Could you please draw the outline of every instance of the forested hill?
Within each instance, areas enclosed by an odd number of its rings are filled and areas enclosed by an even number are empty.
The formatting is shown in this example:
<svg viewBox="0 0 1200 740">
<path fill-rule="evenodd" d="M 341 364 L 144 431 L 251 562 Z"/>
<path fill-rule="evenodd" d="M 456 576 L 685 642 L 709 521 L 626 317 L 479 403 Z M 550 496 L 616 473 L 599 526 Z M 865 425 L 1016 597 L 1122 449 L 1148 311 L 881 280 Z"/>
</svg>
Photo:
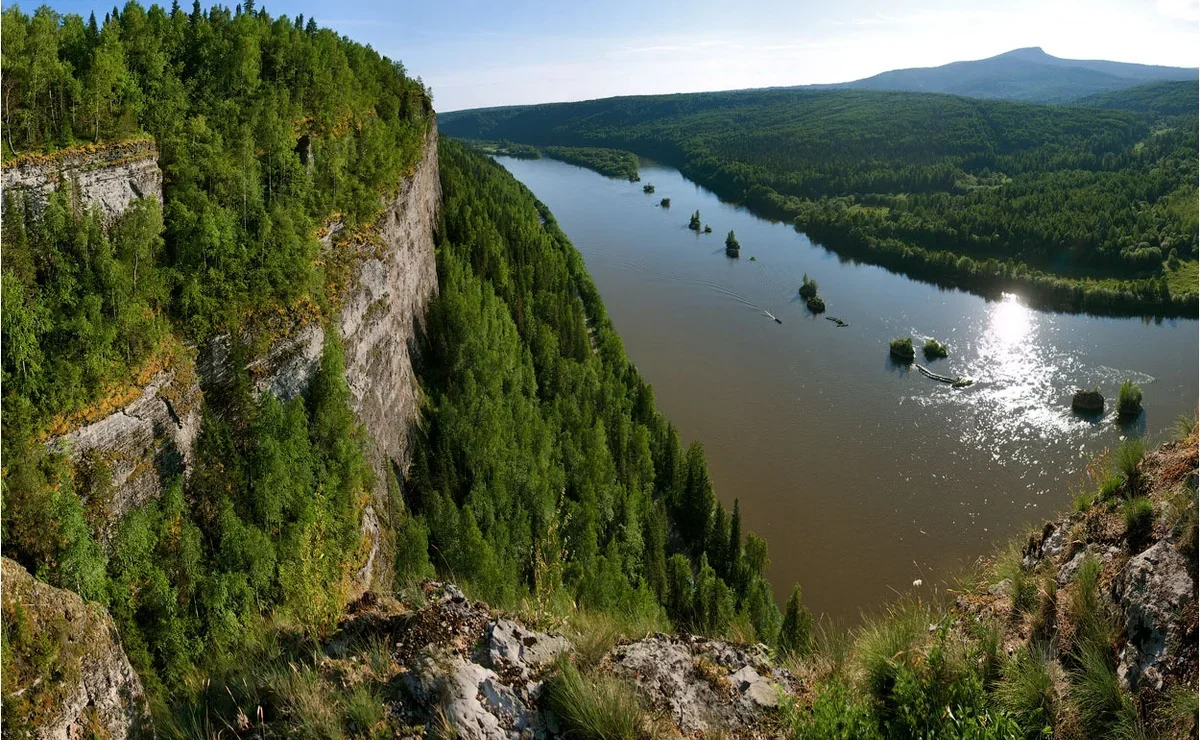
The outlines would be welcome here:
<svg viewBox="0 0 1200 740">
<path fill-rule="evenodd" d="M 1075 105 L 1112 109 L 1136 111 L 1160 117 L 1175 116 L 1189 116 L 1195 114 L 1200 107 L 1200 89 L 1194 81 L 1181 81 L 1179 82 L 1158 82 L 1115 91 L 1086 96 L 1074 102 Z"/>
<path fill-rule="evenodd" d="M 621 148 L 678 166 L 688 177 L 769 217 L 790 221 L 830 249 L 932 281 L 991 294 L 1004 290 L 1023 292 L 1040 306 L 1075 311 L 1196 315 L 1197 193 L 1197 117 L 1083 107 L 1060 107 L 929 94 L 835 90 L 758 90 L 750 91 L 614 98 L 573 103 L 465 111 L 443 116 L 442 132 L 467 139 L 504 139 L 525 144 Z"/>
<path fill-rule="evenodd" d="M 954 62 L 936 67 L 894 70 L 836 86 L 856 89 L 947 93 L 973 97 L 1051 103 L 1065 103 L 1090 95 L 1112 91 L 1157 81 L 1189 81 L 1194 88 L 1198 80 L 1198 69 L 1126 63 L 1098 60 L 1078 60 L 1055 57 L 1036 47 L 1013 50 L 987 59 Z"/>
</svg>

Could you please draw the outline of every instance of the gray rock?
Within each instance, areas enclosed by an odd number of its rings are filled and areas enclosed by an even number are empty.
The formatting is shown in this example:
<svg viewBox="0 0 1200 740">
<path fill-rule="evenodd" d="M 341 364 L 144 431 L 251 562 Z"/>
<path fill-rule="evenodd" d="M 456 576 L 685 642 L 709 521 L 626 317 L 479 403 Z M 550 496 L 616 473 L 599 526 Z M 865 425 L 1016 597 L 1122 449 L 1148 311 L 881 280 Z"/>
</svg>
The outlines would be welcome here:
<svg viewBox="0 0 1200 740">
<path fill-rule="evenodd" d="M 50 586 L 37 580 L 13 560 L 2 559 L 3 611 L 6 628 L 19 622 L 31 639 L 48 640 L 54 647 L 50 664 L 41 668 L 45 675 L 35 676 L 25 669 L 6 672 L 3 690 L 5 695 L 4 736 L 28 736 L 42 740 L 69 740 L 97 736 L 120 740 L 143 735 L 149 728 L 149 713 L 142 685 L 122 649 L 112 617 L 98 604 L 87 603 L 74 592 Z M 6 642 L 7 659 L 17 666 L 27 666 L 37 658 L 24 659 L 26 644 L 15 638 Z"/>
<path fill-rule="evenodd" d="M 90 206 L 100 207 L 105 224 L 121 216 L 136 198 L 151 197 L 162 203 L 162 174 L 157 163 L 157 148 L 152 140 L 101 146 L 93 150 L 74 149 L 33 162 L 4 167 L 2 177 L 4 191 L 29 193 L 31 207 L 40 208 L 49 193 L 68 181 L 77 183 L 81 199 Z"/>
<path fill-rule="evenodd" d="M 778 706 L 778 693 L 770 680 L 763 677 L 751 666 L 744 666 L 733 674 L 728 679 L 735 689 L 749 702 L 763 708 L 773 708 Z"/>
<path fill-rule="evenodd" d="M 561 635 L 544 633 L 527 630 L 513 620 L 499 619 L 488 628 L 488 646 L 489 658 L 498 669 L 502 667 L 516 671 L 520 677 L 527 678 L 557 659 L 559 655 L 572 649 L 571 643 Z"/>
<path fill-rule="evenodd" d="M 527 705 L 494 671 L 456 655 L 425 654 L 420 658 L 412 671 L 405 675 L 410 691 L 425 706 L 439 708 L 459 738 L 474 740 L 507 740 L 521 736 L 521 732 L 533 725 L 533 718 Z"/>
<path fill-rule="evenodd" d="M 1162 540 L 1129 560 L 1114 580 L 1113 591 L 1124 618 L 1127 641 L 1119 656 L 1118 674 L 1124 687 L 1134 690 L 1145 687 L 1160 689 L 1164 683 L 1162 673 L 1173 656 L 1180 653 L 1184 615 L 1196 611 L 1194 577 L 1185 557 L 1175 549 L 1169 541 Z"/>
<path fill-rule="evenodd" d="M 745 647 L 697 637 L 683 638 L 656 636 L 618 647 L 610 653 L 609 664 L 614 675 L 633 681 L 653 706 L 666 714 L 684 734 L 714 732 L 735 728 L 743 730 L 760 726 L 778 703 L 778 687 L 785 688 L 793 681 L 786 671 L 771 667 L 764 650 L 757 646 Z"/>
<path fill-rule="evenodd" d="M 133 400 L 114 413 L 65 435 L 50 439 L 51 448 L 67 453 L 75 463 L 93 457 L 102 459 L 111 473 L 114 490 L 110 501 L 96 503 L 105 507 L 106 515 L 99 518 L 101 539 L 107 541 L 121 517 L 133 509 L 159 497 L 165 477 L 189 474 L 193 463 L 193 447 L 200 430 L 202 394 L 190 359 L 185 359 L 173 366 L 158 372 Z"/>
<path fill-rule="evenodd" d="M 1078 551 L 1065 563 L 1059 569 L 1056 576 L 1056 581 L 1059 586 L 1065 586 L 1073 581 L 1079 568 L 1088 557 L 1100 560 L 1111 559 L 1111 555 L 1105 557 L 1106 554 L 1101 552 L 1099 546 L 1094 543 L 1089 543 L 1085 548 Z"/>
<path fill-rule="evenodd" d="M 995 596 L 1010 596 L 1012 591 L 1012 584 L 1011 579 L 1006 578 L 999 582 L 990 586 L 988 589 L 988 594 Z"/>
</svg>

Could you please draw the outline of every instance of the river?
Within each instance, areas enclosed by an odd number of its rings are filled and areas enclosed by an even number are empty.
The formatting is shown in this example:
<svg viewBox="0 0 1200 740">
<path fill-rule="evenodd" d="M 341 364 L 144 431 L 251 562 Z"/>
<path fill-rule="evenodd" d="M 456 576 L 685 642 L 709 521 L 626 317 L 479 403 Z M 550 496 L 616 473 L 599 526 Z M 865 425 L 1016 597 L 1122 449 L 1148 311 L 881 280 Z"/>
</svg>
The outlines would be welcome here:
<svg viewBox="0 0 1200 740">
<path fill-rule="evenodd" d="M 922 579 L 922 592 L 943 588 L 991 548 L 1071 505 L 1070 491 L 1094 456 L 1129 435 L 1145 434 L 1149 444 L 1167 439 L 1177 416 L 1197 409 L 1197 321 L 1104 318 L 1030 310 L 1015 294 L 997 302 L 915 281 L 880 268 L 842 260 L 788 226 L 761 219 L 687 180 L 674 168 L 647 164 L 640 183 L 628 183 L 554 160 L 496 159 L 546 203 L 583 257 L 631 359 L 654 388 L 659 409 L 677 426 L 684 442 L 702 441 L 718 496 L 729 506 L 739 498 L 744 528 L 764 535 L 770 546 L 770 576 L 781 602 L 798 581 L 813 612 L 851 623 Z M 889 359 L 888 340 L 912 335 L 920 362 L 939 374 L 975 378 L 973 387 L 956 390 Z M 1132 426 L 1119 426 L 1113 415 L 1117 388 L 1126 377 L 1142 384 L 1145 412 Z M 1099 385 L 1109 402 L 1103 419 L 1083 419 L 1069 410 L 1074 389 Z M 804 272 L 817 281 L 829 315 L 850 322 L 844 329 L 808 312 L 797 291 Z M 950 358 L 925 363 L 918 348 L 930 335 L 949 345 Z M 724 256 L 724 236 L 732 228 L 742 246 L 740 260 Z M 696 235 L 686 225 L 696 209 L 714 233 Z"/>
</svg>

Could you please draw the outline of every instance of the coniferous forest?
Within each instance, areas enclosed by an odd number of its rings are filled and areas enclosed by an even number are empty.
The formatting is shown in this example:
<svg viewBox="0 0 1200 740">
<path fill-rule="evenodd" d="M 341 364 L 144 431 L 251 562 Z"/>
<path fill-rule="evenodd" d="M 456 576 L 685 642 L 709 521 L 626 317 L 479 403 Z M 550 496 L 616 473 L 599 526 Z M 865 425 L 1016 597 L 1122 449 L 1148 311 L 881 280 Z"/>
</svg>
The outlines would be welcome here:
<svg viewBox="0 0 1200 740">
<path fill-rule="evenodd" d="M 768 543 L 744 529 L 736 491 L 715 492 L 701 442 L 684 443 L 625 351 L 583 260 L 546 206 L 492 158 L 449 136 L 434 142 L 433 92 L 400 64 L 303 16 L 273 16 L 250 0 L 236 6 L 144 7 L 133 0 L 98 17 L 5 7 L 1 26 L 4 170 L 107 151 L 154 151 L 163 197 L 138 197 L 112 219 L 68 178 L 44 196 L 14 187 L 3 194 L 1 547 L 6 571 L 2 654 L 4 737 L 25 737 L 79 694 L 88 646 L 70 638 L 73 620 L 113 626 L 87 635 L 127 660 L 154 734 L 170 738 L 455 736 L 443 658 L 493 661 L 487 679 L 572 738 L 658 737 L 677 720 L 612 670 L 617 648 L 673 649 L 688 687 L 740 712 L 749 736 L 904 738 L 1195 737 L 1195 653 L 1163 667 L 1163 687 L 1143 692 L 1117 675 L 1129 644 L 1112 571 L 1153 547 L 1196 570 L 1194 418 L 1157 454 L 1132 441 L 1090 467 L 1053 553 L 1051 525 L 970 573 L 960 599 L 905 597 L 851 630 L 814 619 L 797 584 L 782 609 L 769 580 Z M 447 115 L 443 130 L 525 159 L 546 155 L 636 180 L 639 153 L 677 164 L 689 177 L 848 254 L 923 278 L 986 292 L 1017 286 L 1043 305 L 1073 310 L 1196 315 L 1196 90 L 1160 85 L 1095 96 L 1069 108 L 898 93 L 780 90 L 630 98 Z M 434 153 L 439 159 L 422 245 L 435 241 L 436 276 L 411 342 L 415 419 L 405 439 L 411 465 L 380 466 L 348 379 L 340 310 L 353 246 L 378 247 L 372 231 Z M 116 415 L 166 370 L 196 387 L 199 421 L 186 470 L 167 453 L 152 461 L 162 486 L 115 517 L 114 455 L 71 455 L 69 432 Z M 291 398 L 265 391 L 256 366 L 288 326 L 323 328 L 310 376 Z M 491 639 L 508 618 L 526 621 L 514 645 L 575 640 L 516 681 Z M 7 573 L 26 569 L 41 589 L 91 602 L 84 610 L 38 610 L 10 597 Z M 386 577 L 356 592 L 368 549 L 368 507 L 380 505 L 378 551 Z M 220 344 L 227 368 L 202 379 L 201 354 Z M 1142 390 L 1127 380 L 1121 405 L 1139 408 Z M 484 683 L 469 684 L 463 700 L 484 706 Z M 454 646 L 420 666 L 416 650 Z M 816 301 L 816 282 L 804 274 L 801 296 Z M 105 737 L 97 707 L 79 711 Z M 444 682 L 424 694 L 422 669 Z M 738 663 L 713 663 L 706 648 Z M 726 254 L 740 253 L 731 229 Z"/>
<path fill-rule="evenodd" d="M 432 118 L 428 93 L 401 66 L 302 18 L 273 18 L 249 3 L 235 11 L 142 7 L 132 2 L 102 20 L 10 7 L 4 13 L 5 158 L 15 164 L 94 144 L 153 136 L 164 173 L 164 206 L 143 198 L 108 228 L 64 186 L 41 207 L 9 199 L 4 222 L 4 553 L 47 581 L 105 605 L 114 616 L 134 667 L 159 700 L 181 691 L 195 671 L 232 657 L 263 614 L 287 615 L 318 635 L 331 627 L 344 603 L 343 584 L 357 552 L 362 498 L 373 482 L 348 400 L 337 337 L 330 339 L 310 393 L 286 403 L 253 393 L 248 373 L 206 394 L 195 474 L 168 481 L 162 498 L 126 515 L 103 543 L 99 518 L 112 486 L 106 460 L 71 461 L 43 443 L 50 428 L 69 420 L 145 365 L 169 365 L 218 332 L 259 332 L 256 316 L 273 308 L 328 315 L 330 298 L 314 232 L 333 213 L 352 224 L 371 221 L 384 195 L 413 167 Z M 500 605 L 534 594 L 715 633 L 739 620 L 762 639 L 774 643 L 782 618 L 765 576 L 767 549 L 716 501 L 699 444 L 684 448 L 623 352 L 580 258 L 547 211 L 497 165 L 452 143 L 442 146 L 445 234 L 437 256 L 442 295 L 430 310 L 421 379 L 430 400 L 406 491 L 409 515 L 399 527 L 397 574 L 403 584 L 441 572 Z M 313 170 L 294 151 L 301 136 L 311 141 Z"/>
</svg>

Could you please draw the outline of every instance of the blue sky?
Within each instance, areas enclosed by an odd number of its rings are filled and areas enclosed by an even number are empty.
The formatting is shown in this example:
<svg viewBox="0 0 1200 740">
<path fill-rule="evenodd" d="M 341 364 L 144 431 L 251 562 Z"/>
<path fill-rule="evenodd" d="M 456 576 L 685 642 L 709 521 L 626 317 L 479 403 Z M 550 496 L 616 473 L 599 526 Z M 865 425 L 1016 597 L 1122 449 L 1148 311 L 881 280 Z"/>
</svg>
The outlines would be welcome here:
<svg viewBox="0 0 1200 740">
<path fill-rule="evenodd" d="M 1040 46 L 1055 56 L 1186 66 L 1200 64 L 1200 8 L 1197 0 L 999 0 L 986 2 L 935 0 L 838 0 L 774 2 L 759 0 L 617 0 L 601 3 L 582 0 L 491 2 L 447 0 L 395 3 L 382 0 L 264 0 L 269 13 L 304 14 L 401 62 L 433 88 L 435 107 L 442 111 L 486 106 L 583 99 L 625 94 L 680 92 L 846 81 L 892 69 L 982 58 L 1023 46 Z M 112 7 L 103 1 L 57 0 L 49 3 L 62 12 L 88 12 Z"/>
</svg>

